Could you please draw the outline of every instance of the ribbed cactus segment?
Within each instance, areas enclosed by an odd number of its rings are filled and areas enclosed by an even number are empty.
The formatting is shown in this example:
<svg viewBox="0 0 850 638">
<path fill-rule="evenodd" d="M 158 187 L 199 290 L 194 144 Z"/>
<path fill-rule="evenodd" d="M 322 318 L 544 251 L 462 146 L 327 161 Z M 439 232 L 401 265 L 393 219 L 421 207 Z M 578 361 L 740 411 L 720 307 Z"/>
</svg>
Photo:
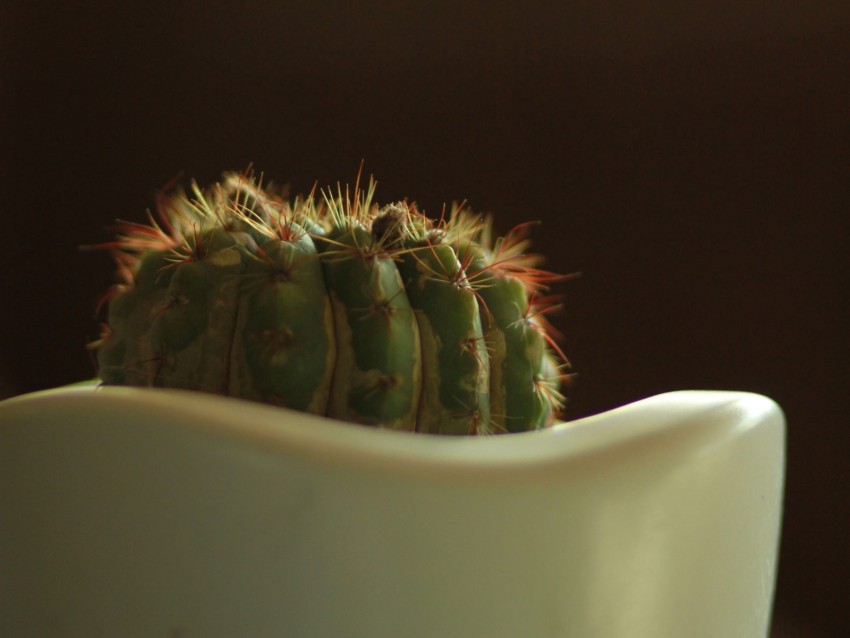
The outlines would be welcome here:
<svg viewBox="0 0 850 638">
<path fill-rule="evenodd" d="M 564 406 L 565 398 L 561 391 L 561 387 L 563 376 L 562 367 L 567 364 L 559 364 L 558 359 L 551 349 L 547 349 L 544 354 L 539 374 L 535 380 L 536 391 L 539 403 L 541 417 L 539 422 L 544 426 L 554 424 L 559 412 Z"/>
<path fill-rule="evenodd" d="M 394 261 L 381 250 L 368 230 L 353 222 L 350 227 L 335 227 L 328 235 L 322 257 L 326 280 L 332 302 L 339 354 L 328 415 L 341 419 L 380 425 L 395 429 L 414 430 L 421 387 L 421 367 L 419 331 Z"/>
<path fill-rule="evenodd" d="M 539 428 L 547 424 L 552 412 L 547 403 L 545 396 L 540 394 L 538 384 L 542 376 L 546 345 L 542 336 L 526 315 L 528 302 L 525 289 L 517 279 L 495 276 L 489 286 L 483 286 L 477 290 L 489 313 L 485 322 L 488 326 L 487 335 L 488 344 L 499 356 L 491 375 L 491 392 L 494 396 L 494 422 L 508 431 L 513 432 Z"/>
<path fill-rule="evenodd" d="M 100 377 L 105 384 L 118 385 L 149 385 L 157 365 L 155 355 L 150 346 L 150 326 L 159 309 L 165 305 L 169 296 L 168 290 L 172 272 L 167 267 L 171 265 L 164 253 L 148 252 L 139 261 L 131 282 L 126 282 L 118 287 L 109 304 L 109 322 L 97 351 Z"/>
<path fill-rule="evenodd" d="M 455 211 L 449 224 L 450 235 L 455 241 L 480 304 L 485 339 L 490 357 L 490 389 L 492 426 L 496 430 L 517 432 L 540 428 L 551 424 L 557 411 L 563 405 L 560 390 L 560 374 L 545 338 L 545 327 L 540 324 L 533 298 L 535 288 L 541 288 L 543 280 L 554 278 L 551 274 L 532 267 L 537 258 L 524 255 L 527 242 L 522 239 L 520 230 L 516 229 L 506 238 L 501 238 L 492 247 L 490 220 L 481 222 L 478 218 Z"/>
<path fill-rule="evenodd" d="M 235 235 L 221 229 L 216 228 L 193 237 L 190 256 L 183 262 L 175 264 L 168 291 L 168 297 L 159 309 L 151 324 L 150 341 L 154 352 L 155 376 L 151 384 L 156 386 L 181 388 L 227 394 L 229 370 L 229 355 L 239 297 L 244 252 Z"/>
<path fill-rule="evenodd" d="M 270 403 L 316 414 L 326 414 L 336 357 L 336 349 L 331 304 L 327 293 L 321 264 L 312 239 L 299 225 L 291 223 L 289 239 L 268 239 L 259 246 L 244 270 L 231 351 L 229 393 L 243 398 Z"/>
<path fill-rule="evenodd" d="M 343 192 L 285 202 L 280 193 L 248 176 L 233 173 L 206 191 L 193 185 L 191 193 L 158 200 L 159 221 L 149 214 L 149 224 L 123 223 L 117 241 L 102 246 L 113 251 L 121 280 L 108 295 L 109 309 L 101 340 L 95 344 L 103 383 L 190 389 L 240 397 L 349 421 L 395 429 L 457 435 L 524 431 L 551 424 L 562 404 L 560 358 L 543 317 L 552 303 L 541 295 L 555 276 L 536 268 L 537 258 L 524 253 L 527 245 L 522 228 L 492 242 L 490 221 L 456 209 L 449 219 L 434 223 L 405 202 L 379 209 L 373 202 L 374 181 L 366 191 Z"/>
<path fill-rule="evenodd" d="M 238 274 L 241 269 L 242 253 L 231 234 L 217 229 L 195 235 L 187 246 L 190 254 L 181 262 L 175 262 L 162 253 L 146 253 L 140 261 L 133 285 L 113 299 L 110 305 L 110 334 L 99 350 L 101 374 L 106 383 L 176 387 L 215 392 L 226 391 L 228 364 L 225 347 L 229 345 L 239 284 Z"/>
<path fill-rule="evenodd" d="M 441 240 L 438 233 L 414 243 L 408 243 L 400 256 L 399 266 L 411 305 L 415 311 L 421 334 L 424 367 L 423 390 L 418 422 L 418 431 L 446 434 L 484 434 L 490 430 L 489 360 L 483 337 L 477 301 L 453 248 Z"/>
</svg>

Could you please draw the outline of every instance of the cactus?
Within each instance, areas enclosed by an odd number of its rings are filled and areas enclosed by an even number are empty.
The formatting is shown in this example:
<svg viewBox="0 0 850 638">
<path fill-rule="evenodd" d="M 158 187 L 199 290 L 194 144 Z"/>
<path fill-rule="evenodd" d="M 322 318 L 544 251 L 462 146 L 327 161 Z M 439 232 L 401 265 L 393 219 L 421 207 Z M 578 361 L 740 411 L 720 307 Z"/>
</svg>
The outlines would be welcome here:
<svg viewBox="0 0 850 638">
<path fill-rule="evenodd" d="M 411 203 L 400 202 L 381 207 L 374 203 L 375 180 L 367 187 L 341 188 L 287 201 L 278 190 L 247 174 L 229 173 L 213 187 L 161 197 L 147 224 L 122 222 L 116 240 L 104 245 L 115 257 L 119 281 L 104 298 L 109 313 L 95 348 L 102 384 L 182 388 L 239 397 L 354 422 L 395 429 L 444 434 L 487 434 L 530 430 L 552 424 L 564 401 L 560 388 L 567 361 L 554 342 L 545 314 L 556 305 L 546 290 L 558 277 L 539 268 L 539 257 L 527 255 L 526 224 L 493 241 L 492 222 L 457 205 L 437 222 L 430 220 Z"/>
</svg>

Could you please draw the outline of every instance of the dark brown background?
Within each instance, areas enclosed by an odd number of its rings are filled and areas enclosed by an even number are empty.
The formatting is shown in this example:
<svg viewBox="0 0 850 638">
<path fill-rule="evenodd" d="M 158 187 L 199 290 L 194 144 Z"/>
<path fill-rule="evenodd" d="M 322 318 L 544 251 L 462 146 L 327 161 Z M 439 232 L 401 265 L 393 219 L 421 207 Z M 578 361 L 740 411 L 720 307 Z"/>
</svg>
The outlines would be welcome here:
<svg viewBox="0 0 850 638">
<path fill-rule="evenodd" d="M 93 305 L 112 279 L 106 256 L 78 253 L 77 245 L 106 240 L 105 227 L 116 217 L 140 220 L 155 191 L 180 172 L 205 182 L 251 163 L 277 181 L 289 181 L 296 192 L 354 177 L 361 158 L 378 179 L 380 202 L 410 196 L 434 214 L 445 201 L 467 198 L 474 209 L 496 212 L 503 228 L 530 217 L 544 221 L 535 242 L 555 270 L 584 272 L 583 279 L 564 285 L 565 312 L 556 319 L 580 376 L 569 411 L 573 419 L 662 391 L 689 388 L 752 390 L 772 396 L 785 408 L 789 421 L 788 490 L 775 632 L 776 636 L 849 636 L 850 502 L 847 489 L 850 430 L 845 414 L 848 380 L 848 207 L 850 203 L 850 4 L 843 2 L 521 2 L 234 2 L 57 3 L 14 0 L 0 5 L 2 125 L 0 396 L 72 382 L 94 374 L 83 345 L 98 334 Z"/>
</svg>

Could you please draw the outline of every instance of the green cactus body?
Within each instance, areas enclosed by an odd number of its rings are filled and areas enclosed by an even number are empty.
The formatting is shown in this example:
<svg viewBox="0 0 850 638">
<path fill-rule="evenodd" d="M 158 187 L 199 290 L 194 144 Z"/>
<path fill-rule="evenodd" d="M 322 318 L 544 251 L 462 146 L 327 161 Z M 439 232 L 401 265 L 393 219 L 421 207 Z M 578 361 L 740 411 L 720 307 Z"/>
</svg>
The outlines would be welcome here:
<svg viewBox="0 0 850 638">
<path fill-rule="evenodd" d="M 190 254 L 184 262 L 176 264 L 170 280 L 167 297 L 156 312 L 150 326 L 150 345 L 154 354 L 151 367 L 154 374 L 153 385 L 222 393 L 228 391 L 229 347 L 235 323 L 244 253 L 238 236 L 218 228 L 197 235 L 190 247 Z"/>
<path fill-rule="evenodd" d="M 339 356 L 334 376 L 332 400 L 327 415 L 337 418 L 380 425 L 397 429 L 415 430 L 421 383 L 421 363 L 419 329 L 394 261 L 377 245 L 371 233 L 355 221 L 347 225 L 336 227 L 328 234 L 322 254 L 324 270 L 332 304 Z"/>
<path fill-rule="evenodd" d="M 168 269 L 170 265 L 166 254 L 158 252 L 148 252 L 139 261 L 132 283 L 128 282 L 119 287 L 109 303 L 109 322 L 105 337 L 99 343 L 98 352 L 99 374 L 105 384 L 120 385 L 152 385 L 149 370 L 153 364 L 155 355 L 150 346 L 150 326 L 158 310 L 166 305 L 172 271 Z"/>
<path fill-rule="evenodd" d="M 552 355 L 541 318 L 546 310 L 546 301 L 535 301 L 536 293 L 545 288 L 545 282 L 560 278 L 535 267 L 540 258 L 525 253 L 528 244 L 522 227 L 516 227 L 509 235 L 494 242 L 490 239 L 491 221 L 481 223 L 477 217 L 455 210 L 450 223 L 461 259 L 467 264 L 466 271 L 480 303 L 485 339 L 491 360 L 490 387 L 493 426 L 503 431 L 516 432 L 543 427 L 552 421 L 557 407 L 563 400 L 560 390 L 560 370 Z"/>
<path fill-rule="evenodd" d="M 243 280 L 230 353 L 230 394 L 317 414 L 326 414 L 336 355 L 332 310 L 326 290 L 322 265 L 311 237 L 294 222 L 290 227 L 293 236 L 289 240 L 269 239 L 260 245 L 243 272 Z"/>
<path fill-rule="evenodd" d="M 490 422 L 489 385 L 489 360 L 483 337 L 477 301 L 468 283 L 455 251 L 446 243 L 432 243 L 427 239 L 408 245 L 401 255 L 399 265 L 411 305 L 415 311 L 421 333 L 424 369 L 422 401 L 418 422 L 418 431 L 451 434 L 468 434 L 488 431 Z"/>
<path fill-rule="evenodd" d="M 534 293 L 544 286 L 524 255 L 525 241 L 490 242 L 490 224 L 464 212 L 436 225 L 412 207 L 402 203 L 381 209 L 372 203 L 374 181 L 367 192 L 316 201 L 312 196 L 290 203 L 246 176 L 232 174 L 206 192 L 194 187 L 192 197 L 180 195 L 165 201 L 160 209 L 161 224 L 126 224 L 117 241 L 107 245 L 115 254 L 123 280 L 110 295 L 107 325 L 97 346 L 101 381 L 110 384 L 182 388 L 235 396 L 379 427 L 443 434 L 482 434 L 535 429 L 552 423 L 561 404 L 559 367 L 543 325 L 535 317 Z"/>
<path fill-rule="evenodd" d="M 543 361 L 546 345 L 537 327 L 532 324 L 526 313 L 528 302 L 525 289 L 518 280 L 507 277 L 493 277 L 491 283 L 478 289 L 478 293 L 486 307 L 484 311 L 488 349 L 495 353 L 491 375 L 491 392 L 494 396 L 494 422 L 509 431 L 514 432 L 537 428 L 546 423 L 550 415 L 544 408 L 545 399 L 540 394 L 539 383 L 543 374 Z"/>
</svg>

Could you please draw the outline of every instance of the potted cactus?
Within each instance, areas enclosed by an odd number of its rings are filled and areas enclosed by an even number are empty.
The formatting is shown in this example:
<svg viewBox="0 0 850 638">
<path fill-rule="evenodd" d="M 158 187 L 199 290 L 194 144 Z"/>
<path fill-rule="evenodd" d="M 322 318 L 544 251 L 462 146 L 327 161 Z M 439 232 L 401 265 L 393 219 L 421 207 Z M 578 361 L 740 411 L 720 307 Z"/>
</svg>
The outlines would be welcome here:
<svg viewBox="0 0 850 638">
<path fill-rule="evenodd" d="M 566 360 L 550 335 L 545 315 L 554 305 L 546 286 L 559 277 L 538 267 L 539 257 L 526 254 L 525 225 L 493 240 L 491 221 L 456 206 L 439 223 L 429 219 L 412 204 L 400 202 L 381 207 L 374 203 L 375 183 L 320 198 L 311 195 L 290 203 L 246 174 L 226 174 L 223 181 L 203 192 L 196 184 L 190 197 L 179 195 L 159 201 L 159 222 L 152 217 L 149 225 L 123 223 L 118 240 L 105 245 L 115 256 L 121 280 L 108 295 L 109 314 L 96 347 L 101 378 L 104 384 L 186 388 L 254 400 L 344 420 L 395 429 L 444 434 L 482 434 L 526 431 L 551 425 L 563 402 L 560 385 Z"/>
<path fill-rule="evenodd" d="M 101 377 L 96 384 L 20 397 L 0 403 L 0 558 L 5 578 L 0 594 L 0 635 L 468 637 L 677 638 L 683 636 L 765 638 L 769 626 L 782 498 L 784 426 L 782 413 L 770 399 L 742 392 L 672 392 L 570 423 L 559 422 L 568 367 L 545 316 L 557 304 L 548 287 L 557 280 L 528 250 L 525 224 L 495 239 L 491 221 L 458 205 L 433 222 L 409 202 L 374 204 L 375 183 L 290 200 L 247 174 L 226 174 L 220 183 L 162 199 L 146 224 L 123 222 L 116 240 L 101 246 L 114 254 L 120 280 L 103 299 L 104 324 L 95 349 Z"/>
</svg>

